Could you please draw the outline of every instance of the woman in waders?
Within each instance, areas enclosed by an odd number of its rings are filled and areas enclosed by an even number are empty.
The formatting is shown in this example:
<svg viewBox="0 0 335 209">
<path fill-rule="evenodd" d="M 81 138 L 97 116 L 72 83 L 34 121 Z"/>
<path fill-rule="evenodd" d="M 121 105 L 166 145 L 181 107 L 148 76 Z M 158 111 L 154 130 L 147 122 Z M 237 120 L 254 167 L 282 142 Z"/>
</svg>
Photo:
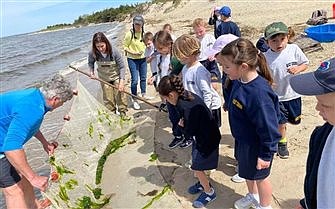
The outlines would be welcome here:
<svg viewBox="0 0 335 209">
<path fill-rule="evenodd" d="M 108 85 L 101 83 L 103 94 L 103 100 L 105 105 L 108 109 L 114 113 L 119 112 L 121 119 L 125 120 L 129 120 L 130 116 L 126 116 L 127 106 L 127 99 L 126 95 L 121 91 L 124 91 L 125 70 L 125 66 L 121 55 L 115 47 L 113 47 L 105 35 L 101 32 L 98 32 L 93 35 L 92 44 L 92 49 L 89 53 L 88 58 L 88 64 L 90 71 L 91 77 L 95 76 L 94 71 L 94 64 L 97 63 L 97 69 L 99 78 L 110 83 L 118 88 L 118 89 L 112 87 Z"/>
</svg>

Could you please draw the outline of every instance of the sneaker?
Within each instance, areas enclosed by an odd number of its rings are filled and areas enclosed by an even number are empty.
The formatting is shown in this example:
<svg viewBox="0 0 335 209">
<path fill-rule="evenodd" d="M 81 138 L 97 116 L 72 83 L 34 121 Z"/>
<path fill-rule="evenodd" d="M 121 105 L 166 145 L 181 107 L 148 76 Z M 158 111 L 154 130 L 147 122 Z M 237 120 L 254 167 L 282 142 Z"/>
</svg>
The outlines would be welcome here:
<svg viewBox="0 0 335 209">
<path fill-rule="evenodd" d="M 160 108 L 159 106 L 159 111 L 168 112 L 167 105 L 165 103 L 161 103 Z"/>
<path fill-rule="evenodd" d="M 192 206 L 195 208 L 201 208 L 205 207 L 208 203 L 214 201 L 216 198 L 216 194 L 214 190 L 214 193 L 211 195 L 209 195 L 204 192 L 202 192 L 198 198 L 193 202 Z"/>
<path fill-rule="evenodd" d="M 172 141 L 168 146 L 170 147 L 168 148 L 174 148 L 181 144 L 183 141 L 183 137 L 181 136 L 175 136 L 175 137 Z"/>
<path fill-rule="evenodd" d="M 277 154 L 280 158 L 285 159 L 289 158 L 289 152 L 287 146 L 287 142 L 283 143 L 278 143 L 278 149 Z"/>
<path fill-rule="evenodd" d="M 234 175 L 231 179 L 233 182 L 238 183 L 242 183 L 246 181 L 244 178 L 240 177 L 238 173 Z"/>
<path fill-rule="evenodd" d="M 178 146 L 181 148 L 186 148 L 192 145 L 193 141 L 193 139 L 184 139 L 180 145 Z"/>
<path fill-rule="evenodd" d="M 132 118 L 129 116 L 127 116 L 125 112 L 121 112 L 120 115 L 121 120 L 126 121 L 130 120 Z"/>
<path fill-rule="evenodd" d="M 133 107 L 135 110 L 139 110 L 140 108 L 140 106 L 137 101 L 133 101 Z"/>
<path fill-rule="evenodd" d="M 204 190 L 203 186 L 201 185 L 199 181 L 193 185 L 192 186 L 188 188 L 188 193 L 194 195 L 192 194 L 196 194 Z"/>
<path fill-rule="evenodd" d="M 234 205 L 235 209 L 245 209 L 256 208 L 260 206 L 258 201 L 254 198 L 252 194 L 248 193 L 246 196 L 236 201 L 235 201 Z"/>
</svg>

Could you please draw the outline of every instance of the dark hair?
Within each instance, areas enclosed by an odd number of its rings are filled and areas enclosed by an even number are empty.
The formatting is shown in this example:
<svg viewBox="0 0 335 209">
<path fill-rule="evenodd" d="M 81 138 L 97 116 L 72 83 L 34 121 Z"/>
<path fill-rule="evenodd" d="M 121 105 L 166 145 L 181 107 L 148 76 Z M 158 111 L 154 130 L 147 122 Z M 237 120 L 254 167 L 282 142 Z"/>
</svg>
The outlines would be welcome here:
<svg viewBox="0 0 335 209">
<path fill-rule="evenodd" d="M 258 73 L 268 81 L 271 86 L 273 83 L 273 79 L 272 77 L 264 55 L 258 51 L 258 49 L 254 46 L 252 42 L 248 40 L 243 38 L 240 38 L 233 41 L 228 44 L 221 50 L 220 55 L 225 56 L 231 56 L 232 58 L 232 62 L 237 65 L 241 65 L 242 63 L 246 63 L 249 67 L 254 69 L 255 68 L 259 67 Z"/>
<path fill-rule="evenodd" d="M 171 25 L 167 23 L 167 25 L 166 23 L 163 27 L 163 30 L 166 30 L 167 29 L 171 31 L 172 33 L 172 29 L 173 30 Z"/>
<path fill-rule="evenodd" d="M 106 44 L 106 48 L 107 54 L 112 54 L 112 48 L 110 43 L 108 39 L 104 34 L 105 33 L 99 32 L 98 32 L 94 34 L 92 40 L 92 53 L 94 58 L 96 59 L 97 57 L 97 53 L 101 54 L 97 48 L 96 49 L 96 44 L 102 42 Z"/>
<path fill-rule="evenodd" d="M 193 97 L 189 92 L 184 89 L 182 80 L 181 79 L 179 76 L 173 74 L 169 74 L 171 75 L 164 76 L 160 81 L 158 85 L 158 91 L 160 95 L 164 96 L 168 96 L 170 92 L 174 91 L 177 92 L 178 95 L 186 99 L 191 100 L 193 99 Z"/>
<path fill-rule="evenodd" d="M 170 34 L 171 33 L 166 32 L 168 31 L 161 30 L 159 31 L 154 35 L 153 42 L 155 46 L 155 48 L 157 44 L 168 47 L 169 47 L 170 45 L 172 50 L 173 40 Z"/>
<path fill-rule="evenodd" d="M 143 16 L 139 15 L 135 15 L 133 18 L 133 22 L 131 32 L 131 41 L 134 38 L 135 39 L 139 38 L 135 36 L 135 26 L 134 28 L 135 23 L 134 22 L 138 21 L 142 22 L 141 34 L 141 38 L 140 41 L 143 42 L 144 40 L 144 22 L 145 24 Z"/>
</svg>

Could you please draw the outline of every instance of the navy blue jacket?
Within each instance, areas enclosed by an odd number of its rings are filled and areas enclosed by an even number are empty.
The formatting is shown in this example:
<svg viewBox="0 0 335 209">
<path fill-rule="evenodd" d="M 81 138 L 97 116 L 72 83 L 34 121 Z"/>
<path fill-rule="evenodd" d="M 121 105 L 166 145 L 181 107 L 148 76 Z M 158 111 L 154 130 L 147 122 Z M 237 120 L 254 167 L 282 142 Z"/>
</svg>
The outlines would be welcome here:
<svg viewBox="0 0 335 209">
<path fill-rule="evenodd" d="M 317 179 L 318 169 L 321 158 L 322 153 L 328 136 L 333 128 L 332 124 L 326 123 L 322 126 L 319 126 L 315 128 L 311 136 L 309 146 L 309 152 L 307 160 L 306 170 L 306 174 L 304 184 L 304 189 L 305 199 L 300 200 L 300 204 L 305 208 L 312 209 L 317 209 Z"/>
<path fill-rule="evenodd" d="M 218 37 L 225 34 L 232 34 L 238 37 L 241 37 L 241 33 L 239 28 L 236 23 L 232 22 L 233 21 L 230 21 L 226 22 L 221 22 L 217 29 L 217 33 Z"/>
</svg>

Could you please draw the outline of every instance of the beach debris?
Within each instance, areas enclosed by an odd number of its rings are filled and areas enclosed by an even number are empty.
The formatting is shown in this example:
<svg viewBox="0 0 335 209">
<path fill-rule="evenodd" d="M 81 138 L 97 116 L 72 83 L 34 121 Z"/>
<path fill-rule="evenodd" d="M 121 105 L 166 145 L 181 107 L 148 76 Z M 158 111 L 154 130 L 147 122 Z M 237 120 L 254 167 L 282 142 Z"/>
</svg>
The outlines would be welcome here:
<svg viewBox="0 0 335 209">
<path fill-rule="evenodd" d="M 70 121 L 70 117 L 67 113 L 66 115 L 64 115 L 63 119 L 66 121 Z"/>
<path fill-rule="evenodd" d="M 154 189 L 156 190 L 153 190 L 149 192 L 148 192 L 145 194 L 142 193 L 138 191 L 136 192 L 141 196 L 155 196 L 158 192 L 158 190 Z"/>
</svg>

